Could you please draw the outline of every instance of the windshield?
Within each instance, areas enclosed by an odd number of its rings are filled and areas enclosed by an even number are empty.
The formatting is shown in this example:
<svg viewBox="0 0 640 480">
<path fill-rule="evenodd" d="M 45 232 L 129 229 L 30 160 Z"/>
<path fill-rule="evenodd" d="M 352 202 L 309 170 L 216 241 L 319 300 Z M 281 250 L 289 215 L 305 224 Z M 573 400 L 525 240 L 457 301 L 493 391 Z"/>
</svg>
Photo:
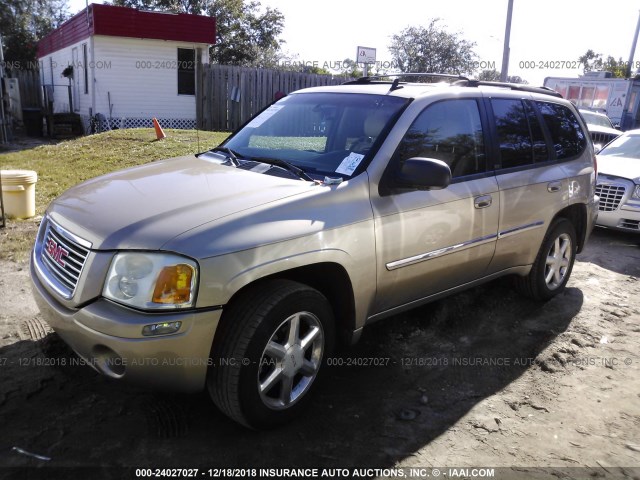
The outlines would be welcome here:
<svg viewBox="0 0 640 480">
<path fill-rule="evenodd" d="M 614 140 L 598 154 L 601 156 L 615 156 L 640 159 L 640 134 L 635 135 L 623 135 Z"/>
<path fill-rule="evenodd" d="M 587 123 L 588 124 L 609 128 L 613 128 L 612 124 L 608 117 L 600 115 L 594 113 L 580 110 L 580 112 Z"/>
<path fill-rule="evenodd" d="M 301 93 L 288 96 L 268 108 L 252 120 L 224 145 L 238 154 L 243 159 L 260 161 L 260 159 L 283 160 L 303 170 L 308 174 L 320 178 L 327 176 L 350 178 L 359 166 L 373 154 L 374 145 L 384 129 L 409 100 L 403 98 L 380 95 L 337 93 Z"/>
</svg>

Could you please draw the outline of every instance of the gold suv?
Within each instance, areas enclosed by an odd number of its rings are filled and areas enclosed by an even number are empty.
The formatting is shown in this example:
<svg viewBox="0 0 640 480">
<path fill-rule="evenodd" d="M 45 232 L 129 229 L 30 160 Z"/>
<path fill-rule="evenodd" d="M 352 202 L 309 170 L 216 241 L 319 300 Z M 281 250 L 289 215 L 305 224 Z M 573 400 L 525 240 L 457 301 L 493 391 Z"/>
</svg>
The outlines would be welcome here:
<svg viewBox="0 0 640 480">
<path fill-rule="evenodd" d="M 205 153 L 160 161 L 99 177 L 72 188 L 49 205 L 32 254 L 31 274 L 40 310 L 55 330 L 88 364 L 108 377 L 186 391 L 208 389 L 215 404 L 228 416 L 251 428 L 267 428 L 286 421 L 305 407 L 336 341 L 355 342 L 367 324 L 501 276 L 513 274 L 522 292 L 544 301 L 561 292 L 569 279 L 576 254 L 584 247 L 598 212 L 594 189 L 596 176 L 593 147 L 582 119 L 571 104 L 549 89 L 445 77 L 428 74 L 439 83 L 368 77 L 345 85 L 298 90 L 268 107 L 221 145 Z"/>
</svg>

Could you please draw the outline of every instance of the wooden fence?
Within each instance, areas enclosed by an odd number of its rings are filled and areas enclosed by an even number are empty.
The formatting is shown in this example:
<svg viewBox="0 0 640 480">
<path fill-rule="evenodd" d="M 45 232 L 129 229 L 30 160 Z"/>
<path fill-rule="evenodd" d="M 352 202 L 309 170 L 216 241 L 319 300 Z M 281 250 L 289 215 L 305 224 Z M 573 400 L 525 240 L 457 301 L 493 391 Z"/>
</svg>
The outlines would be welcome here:
<svg viewBox="0 0 640 480">
<path fill-rule="evenodd" d="M 9 77 L 18 78 L 21 101 L 21 107 L 24 109 L 37 108 L 41 108 L 42 104 L 42 97 L 39 70 L 9 70 Z"/>
<path fill-rule="evenodd" d="M 205 64 L 198 66 L 196 78 L 196 115 L 198 128 L 205 130 L 232 131 L 247 121 L 254 115 L 273 102 L 277 93 L 288 94 L 296 90 L 309 87 L 341 84 L 352 79 L 344 76 L 309 74 L 277 70 Z M 19 80 L 21 103 L 22 109 L 37 108 L 43 107 L 42 89 L 38 70 L 13 70 L 8 75 Z"/>
<path fill-rule="evenodd" d="M 285 94 L 307 87 L 341 84 L 351 79 L 343 76 L 321 75 L 265 69 L 225 66 L 217 65 L 200 65 L 200 72 L 196 79 L 196 111 L 198 128 L 205 130 L 222 131 L 231 131 L 248 121 L 251 117 L 274 101 L 278 92 Z"/>
</svg>

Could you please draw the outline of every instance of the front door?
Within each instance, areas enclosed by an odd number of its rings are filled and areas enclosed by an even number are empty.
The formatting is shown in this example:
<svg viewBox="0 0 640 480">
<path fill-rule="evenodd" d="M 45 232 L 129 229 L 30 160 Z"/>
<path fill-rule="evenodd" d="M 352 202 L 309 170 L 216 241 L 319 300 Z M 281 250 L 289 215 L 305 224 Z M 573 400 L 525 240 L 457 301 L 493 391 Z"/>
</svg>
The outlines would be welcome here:
<svg viewBox="0 0 640 480">
<path fill-rule="evenodd" d="M 420 113 L 399 144 L 384 175 L 390 175 L 396 165 L 411 157 L 437 158 L 448 164 L 452 172 L 452 184 L 441 190 L 398 192 L 386 194 L 372 191 L 371 196 L 374 214 L 377 257 L 377 297 L 374 308 L 374 315 L 383 315 L 396 307 L 418 302 L 423 298 L 466 283 L 483 276 L 493 256 L 497 235 L 499 212 L 499 197 L 496 177 L 486 169 L 485 138 L 481 117 L 481 106 L 475 98 L 439 101 L 430 105 Z"/>
</svg>

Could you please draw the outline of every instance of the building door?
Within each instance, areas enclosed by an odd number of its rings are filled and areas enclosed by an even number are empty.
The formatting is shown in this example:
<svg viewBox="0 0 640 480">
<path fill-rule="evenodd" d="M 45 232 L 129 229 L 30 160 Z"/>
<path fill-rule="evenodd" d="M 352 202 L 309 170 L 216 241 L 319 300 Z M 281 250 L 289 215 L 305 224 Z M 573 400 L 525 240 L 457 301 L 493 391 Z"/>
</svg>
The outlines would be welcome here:
<svg viewBox="0 0 640 480">
<path fill-rule="evenodd" d="M 80 75 L 81 77 L 80 69 L 81 71 L 78 55 L 78 49 L 73 47 L 72 52 L 72 64 L 73 68 L 72 87 L 72 100 L 73 106 L 72 110 L 75 112 L 80 112 Z"/>
</svg>

